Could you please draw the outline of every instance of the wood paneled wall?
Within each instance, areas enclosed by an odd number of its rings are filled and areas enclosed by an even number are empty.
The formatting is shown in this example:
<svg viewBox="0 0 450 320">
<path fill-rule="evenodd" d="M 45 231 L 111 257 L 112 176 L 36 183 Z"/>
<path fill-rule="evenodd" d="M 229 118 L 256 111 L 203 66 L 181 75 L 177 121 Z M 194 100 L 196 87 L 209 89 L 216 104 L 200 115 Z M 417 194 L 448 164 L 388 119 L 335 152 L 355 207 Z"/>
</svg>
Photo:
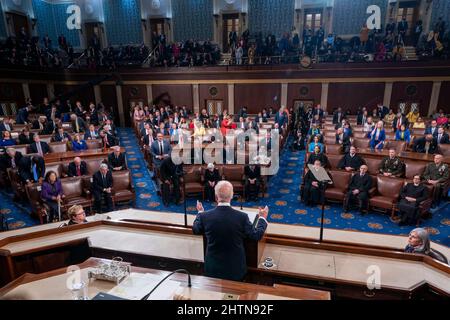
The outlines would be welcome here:
<svg viewBox="0 0 450 320">
<path fill-rule="evenodd" d="M 54 88 L 55 90 L 55 98 L 61 95 L 65 95 L 69 94 L 71 95 L 70 100 L 73 104 L 74 103 L 79 100 L 84 106 L 88 106 L 90 102 L 95 103 L 95 96 L 93 86 L 85 87 L 77 85 L 63 85 L 55 84 Z"/>
<path fill-rule="evenodd" d="M 152 85 L 152 89 L 153 99 L 157 99 L 160 95 L 167 94 L 171 104 L 181 106 L 186 105 L 187 108 L 193 110 L 193 90 L 192 85 L 186 84 L 180 85 Z"/>
<path fill-rule="evenodd" d="M 19 108 L 25 104 L 25 101 L 22 84 L 18 83 L 0 83 L 0 101 L 7 102 L 16 102 L 18 105 Z"/>
<path fill-rule="evenodd" d="M 287 103 L 286 107 L 291 108 L 296 100 L 306 100 L 313 101 L 315 105 L 321 103 L 322 84 L 318 83 L 309 84 L 307 83 L 299 84 L 301 83 L 295 83 L 293 84 L 289 84 L 288 86 Z"/>
<path fill-rule="evenodd" d="M 221 100 L 223 101 L 223 105 L 225 109 L 229 109 L 228 92 L 228 85 L 224 84 L 215 84 L 211 83 L 213 84 L 203 84 L 199 85 L 199 99 L 200 109 L 205 108 L 206 106 L 206 101 L 209 100 Z M 214 91 L 213 87 L 217 89 L 217 94 L 213 96 L 210 91 Z"/>
<path fill-rule="evenodd" d="M 118 119 L 119 109 L 118 111 L 117 96 L 116 89 L 114 85 L 101 85 L 100 88 L 101 99 L 106 108 L 112 108 L 113 111 L 116 118 L 117 119 Z"/>
<path fill-rule="evenodd" d="M 281 84 L 236 84 L 234 90 L 235 107 L 234 109 L 237 114 L 241 107 L 246 106 L 249 113 L 258 113 L 263 108 L 273 107 L 275 111 L 279 109 L 281 101 Z"/>
<path fill-rule="evenodd" d="M 377 103 L 383 103 L 385 84 L 383 83 L 330 83 L 329 86 L 328 99 L 327 106 L 328 112 L 331 112 L 334 108 L 341 107 L 345 110 L 350 110 L 352 114 L 356 114 L 359 107 L 365 107 L 371 110 L 377 106 Z"/>
<path fill-rule="evenodd" d="M 450 112 L 450 81 L 446 81 L 448 82 L 443 82 L 441 86 L 439 99 L 437 109 L 443 109 L 448 115 Z"/>
<path fill-rule="evenodd" d="M 419 109 L 421 114 L 427 114 L 428 112 L 431 96 L 433 84 L 432 82 L 394 82 L 393 87 L 391 101 L 391 106 L 395 113 L 398 108 L 399 104 L 403 102 L 410 103 L 419 103 Z M 412 94 L 413 90 L 416 92 Z"/>
<path fill-rule="evenodd" d="M 36 104 L 40 104 L 42 103 L 44 98 L 47 97 L 48 97 L 47 86 L 44 84 L 29 84 L 30 97 L 31 97 L 33 103 Z"/>
</svg>

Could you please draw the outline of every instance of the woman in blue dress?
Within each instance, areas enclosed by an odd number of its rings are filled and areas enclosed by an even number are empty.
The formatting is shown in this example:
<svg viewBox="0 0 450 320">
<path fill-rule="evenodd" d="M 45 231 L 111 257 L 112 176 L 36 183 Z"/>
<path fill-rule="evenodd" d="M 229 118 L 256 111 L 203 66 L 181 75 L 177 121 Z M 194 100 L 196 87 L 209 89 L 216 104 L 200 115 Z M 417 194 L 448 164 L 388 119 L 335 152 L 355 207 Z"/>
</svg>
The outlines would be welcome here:
<svg viewBox="0 0 450 320">
<path fill-rule="evenodd" d="M 370 147 L 372 150 L 377 149 L 377 150 L 381 150 L 383 149 L 386 136 L 383 124 L 383 121 L 379 121 L 374 129 L 374 130 L 369 133 L 368 138 L 370 138 Z"/>
</svg>

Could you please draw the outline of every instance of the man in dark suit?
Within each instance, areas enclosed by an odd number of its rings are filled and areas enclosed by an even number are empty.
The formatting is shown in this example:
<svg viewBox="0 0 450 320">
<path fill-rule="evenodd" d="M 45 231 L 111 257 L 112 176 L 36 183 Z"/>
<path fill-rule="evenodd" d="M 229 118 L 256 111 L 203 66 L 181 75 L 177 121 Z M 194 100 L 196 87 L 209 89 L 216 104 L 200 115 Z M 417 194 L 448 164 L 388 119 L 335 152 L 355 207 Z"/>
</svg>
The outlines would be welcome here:
<svg viewBox="0 0 450 320">
<path fill-rule="evenodd" d="M 99 134 L 99 137 L 102 141 L 102 148 L 106 148 L 107 149 L 112 147 L 118 145 L 118 143 L 116 139 L 111 135 L 107 133 L 103 130 L 101 130 Z"/>
<path fill-rule="evenodd" d="M 394 132 L 400 129 L 402 125 L 405 125 L 405 128 L 408 128 L 409 124 L 408 120 L 407 120 L 406 116 L 402 115 L 402 113 L 398 111 L 397 115 L 394 120 L 392 126 L 394 130 Z"/>
<path fill-rule="evenodd" d="M 80 117 L 75 114 L 72 114 L 71 117 L 71 121 L 72 129 L 74 133 L 84 133 L 86 129 L 86 124 L 84 120 Z"/>
<path fill-rule="evenodd" d="M 430 134 L 434 137 L 437 137 L 438 133 L 438 129 L 437 122 L 436 120 L 432 120 L 431 125 L 432 126 L 427 127 L 425 130 L 424 134 L 426 135 Z"/>
<path fill-rule="evenodd" d="M 406 21 L 406 17 L 404 16 L 400 22 L 399 22 L 397 26 L 397 30 L 399 35 L 399 42 L 403 42 L 404 45 L 406 33 L 407 32 L 409 27 L 408 26 L 408 22 Z"/>
<path fill-rule="evenodd" d="M 282 106 L 279 111 L 276 113 L 275 118 L 275 123 L 277 123 L 279 127 L 279 128 L 283 128 L 288 122 L 288 118 L 287 114 Z"/>
<path fill-rule="evenodd" d="M 6 148 L 6 153 L 2 156 L 1 161 L 1 169 L 4 173 L 5 172 L 10 168 L 18 168 L 20 162 L 23 157 L 22 153 L 18 151 L 17 152 L 15 148 Z"/>
<path fill-rule="evenodd" d="M 127 170 L 125 155 L 121 153 L 121 151 L 120 146 L 115 146 L 114 148 L 113 146 L 114 152 L 108 155 L 108 165 L 110 170 L 112 171 L 116 171 Z"/>
<path fill-rule="evenodd" d="M 95 127 L 92 123 L 90 126 L 89 124 L 89 128 L 86 132 L 84 136 L 84 139 L 87 140 L 94 140 L 99 138 L 99 134 L 97 130 L 95 130 Z"/>
<path fill-rule="evenodd" d="M 313 116 L 317 115 L 319 116 L 319 120 L 322 121 L 324 115 L 324 111 L 322 109 L 320 104 L 315 107 L 313 112 Z"/>
<path fill-rule="evenodd" d="M 349 205 L 353 199 L 357 199 L 359 203 L 359 211 L 363 214 L 367 213 L 368 203 L 369 198 L 368 193 L 372 185 L 371 175 L 367 174 L 368 168 L 365 164 L 360 167 L 360 173 L 354 174 L 351 178 L 344 204 L 344 210 L 346 213 L 349 209 Z"/>
<path fill-rule="evenodd" d="M 356 147 L 352 146 L 349 153 L 343 156 L 343 158 L 339 161 L 338 166 L 339 169 L 342 169 L 348 172 L 357 171 L 360 169 L 360 168 L 364 163 L 363 159 L 358 155 L 356 153 Z"/>
<path fill-rule="evenodd" d="M 340 107 L 334 112 L 333 117 L 333 124 L 335 124 L 336 125 L 341 123 L 343 119 L 345 119 L 346 118 L 344 113 L 342 112 L 342 108 Z"/>
<path fill-rule="evenodd" d="M 98 213 L 102 213 L 102 200 L 105 199 L 106 205 L 106 213 L 112 211 L 113 206 L 111 192 L 112 194 L 113 178 L 112 173 L 108 169 L 108 164 L 102 163 L 99 171 L 95 173 L 93 177 L 92 188 L 92 193 L 94 197 L 94 210 Z"/>
<path fill-rule="evenodd" d="M 450 143 L 450 139 L 448 134 L 446 133 L 444 128 L 443 127 L 439 127 L 438 129 L 438 133 L 436 138 L 437 142 L 438 145 L 443 144 L 448 144 Z"/>
<path fill-rule="evenodd" d="M 20 160 L 18 172 L 21 179 L 24 183 L 30 183 L 39 182 L 41 183 L 44 177 L 45 171 L 45 163 L 43 158 L 39 156 L 29 156 L 24 157 Z"/>
<path fill-rule="evenodd" d="M 9 131 L 9 132 L 13 131 L 13 127 L 11 123 L 11 119 L 9 117 L 5 117 L 1 123 L 0 124 L 0 133 L 2 133 L 4 131 Z"/>
<path fill-rule="evenodd" d="M 414 140 L 413 147 L 413 152 L 435 154 L 438 149 L 437 138 L 437 134 L 436 137 L 430 134 L 428 134 L 424 137 L 420 138 Z"/>
<path fill-rule="evenodd" d="M 19 124 L 24 124 L 28 123 L 28 119 L 29 111 L 31 110 L 31 106 L 27 105 L 27 106 L 20 109 L 19 109 L 18 113 L 16 117 L 16 123 Z"/>
<path fill-rule="evenodd" d="M 71 137 L 67 132 L 66 133 L 62 127 L 60 129 L 59 127 L 57 131 L 55 134 L 52 138 L 52 141 L 57 142 L 66 142 L 71 141 Z"/>
<path fill-rule="evenodd" d="M 162 161 L 163 160 L 169 156 L 171 152 L 171 147 L 169 142 L 168 141 L 164 141 L 164 137 L 161 133 L 157 133 L 157 140 L 152 143 L 151 147 L 151 151 L 153 158 L 153 163 L 158 170 L 160 166 Z"/>
<path fill-rule="evenodd" d="M 365 107 L 364 107 L 361 112 L 357 117 L 357 125 L 364 125 L 366 122 L 368 117 L 368 113 Z"/>
<path fill-rule="evenodd" d="M 73 162 L 70 163 L 68 167 L 68 173 L 69 177 L 78 177 L 87 175 L 87 165 L 85 161 L 82 161 L 80 157 L 75 157 Z"/>
<path fill-rule="evenodd" d="M 193 233 L 197 235 L 205 235 L 207 244 L 206 252 L 204 261 L 205 275 L 209 277 L 238 281 L 242 281 L 246 275 L 247 269 L 244 241 L 248 239 L 255 241 L 261 240 L 267 227 L 267 216 L 269 210 L 267 206 L 263 209 L 259 208 L 259 218 L 255 228 L 245 213 L 232 209 L 230 203 L 233 196 L 233 187 L 229 181 L 219 181 L 215 188 L 215 195 L 218 205 L 215 209 L 205 212 L 201 203 L 198 201 L 197 208 L 199 212 L 193 224 Z"/>
<path fill-rule="evenodd" d="M 383 119 L 384 119 L 384 118 L 389 112 L 389 108 L 386 108 L 388 107 L 381 105 L 383 104 L 378 104 L 377 108 L 377 112 L 378 118 Z"/>
<path fill-rule="evenodd" d="M 51 152 L 48 144 L 45 142 L 40 140 L 40 138 L 38 134 L 35 134 L 33 138 L 34 141 L 30 146 L 31 153 L 36 153 L 43 157 L 45 155 Z"/>
<path fill-rule="evenodd" d="M 336 138 L 336 144 L 339 144 L 343 146 L 344 153 L 345 153 L 349 152 L 351 144 L 350 137 L 347 130 L 345 133 L 344 128 L 342 128 L 342 127 L 337 129 L 337 132 L 335 136 Z"/>
</svg>

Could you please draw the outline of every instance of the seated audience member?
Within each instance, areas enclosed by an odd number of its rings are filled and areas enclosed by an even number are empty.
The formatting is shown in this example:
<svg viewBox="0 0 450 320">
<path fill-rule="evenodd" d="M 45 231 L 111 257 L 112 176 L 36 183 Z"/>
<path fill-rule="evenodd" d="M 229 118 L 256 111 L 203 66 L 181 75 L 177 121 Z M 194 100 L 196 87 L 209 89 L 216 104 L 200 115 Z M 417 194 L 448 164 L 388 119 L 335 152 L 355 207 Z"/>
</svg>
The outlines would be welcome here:
<svg viewBox="0 0 450 320">
<path fill-rule="evenodd" d="M 307 171 L 305 175 L 305 179 L 302 196 L 302 199 L 306 206 L 313 206 L 319 204 L 321 204 L 323 200 L 323 196 L 322 192 L 320 188 L 319 181 L 314 174 L 314 171 L 318 171 L 322 167 L 320 160 L 315 160 L 313 165 L 313 169 Z"/>
<path fill-rule="evenodd" d="M 370 147 L 373 151 L 375 149 L 379 150 L 383 149 L 386 137 L 385 131 L 383 125 L 383 121 L 379 121 L 377 124 L 375 129 L 370 133 L 369 132 L 368 138 L 370 138 Z"/>
<path fill-rule="evenodd" d="M 336 144 L 339 144 L 343 146 L 344 153 L 348 153 L 351 145 L 350 135 L 344 133 L 344 129 L 342 128 L 338 128 L 335 136 L 336 138 Z"/>
<path fill-rule="evenodd" d="M 448 133 L 446 133 L 444 128 L 442 127 L 441 126 L 438 130 L 438 135 L 436 139 L 436 141 L 438 145 L 443 144 L 448 144 L 450 143 L 450 139 Z"/>
<path fill-rule="evenodd" d="M 34 135 L 30 130 L 29 126 L 26 126 L 22 131 L 20 135 L 19 136 L 19 144 L 21 145 L 30 144 L 34 142 L 33 138 L 34 136 Z"/>
<path fill-rule="evenodd" d="M 170 204 L 171 197 L 173 194 L 175 204 L 178 205 L 180 202 L 180 176 L 184 175 L 182 174 L 182 165 L 175 165 L 170 155 L 162 160 L 160 167 L 161 188 L 161 192 L 163 203 L 166 207 Z"/>
<path fill-rule="evenodd" d="M 436 120 L 436 122 L 438 126 L 447 127 L 448 123 L 448 117 L 443 113 L 445 112 L 441 112 L 439 116 Z"/>
<path fill-rule="evenodd" d="M 328 167 L 328 159 L 326 155 L 322 152 L 320 147 L 318 146 L 317 145 L 314 149 L 314 152 L 310 154 L 308 160 L 308 164 L 314 164 L 315 161 L 318 160 L 321 162 L 321 166 L 324 167 Z"/>
<path fill-rule="evenodd" d="M 114 146 L 118 145 L 116 138 L 112 136 L 113 135 L 107 133 L 103 130 L 101 130 L 99 134 L 100 138 L 102 141 L 102 148 L 104 149 L 108 149 Z"/>
<path fill-rule="evenodd" d="M 424 129 L 426 128 L 426 124 L 425 123 L 421 117 L 418 117 L 417 121 L 413 123 L 413 124 L 412 128 L 415 129 Z"/>
<path fill-rule="evenodd" d="M 398 224 L 400 226 L 406 225 L 415 224 L 419 216 L 419 209 L 420 203 L 428 198 L 427 189 L 424 185 L 421 184 L 421 179 L 419 175 L 415 175 L 413 178 L 413 183 L 407 183 L 402 189 L 400 196 L 400 200 L 398 204 L 399 213 Z"/>
<path fill-rule="evenodd" d="M 430 134 L 434 137 L 436 137 L 438 133 L 438 129 L 437 122 L 436 120 L 432 120 L 431 125 L 426 128 L 424 134 L 426 135 Z"/>
<path fill-rule="evenodd" d="M 413 111 L 413 109 L 408 113 L 406 117 L 409 123 L 413 123 L 414 124 L 420 117 L 419 111 L 418 111 L 416 107 Z"/>
<path fill-rule="evenodd" d="M 154 163 L 156 169 L 159 169 L 160 166 L 162 161 L 163 160 L 169 156 L 171 152 L 171 147 L 169 142 L 164 140 L 164 136 L 160 133 L 158 133 L 157 136 L 157 140 L 154 141 L 151 146 L 151 151 L 153 158 L 153 165 Z"/>
<path fill-rule="evenodd" d="M 9 132 L 13 131 L 13 126 L 9 117 L 5 117 L 1 123 L 0 124 L 0 132 L 9 131 Z"/>
<path fill-rule="evenodd" d="M 324 145 L 318 141 L 320 141 L 320 139 L 318 135 L 316 135 L 315 137 L 314 135 L 313 141 L 309 144 L 308 151 L 309 152 L 314 152 L 315 147 L 318 146 L 323 153 L 324 149 Z"/>
<path fill-rule="evenodd" d="M 71 177 L 78 177 L 87 175 L 87 165 L 85 161 L 82 161 L 80 157 L 75 157 L 73 161 L 73 162 L 70 163 L 68 167 L 68 176 Z"/>
<path fill-rule="evenodd" d="M 311 125 L 310 129 L 309 129 L 307 134 L 308 138 L 308 141 L 312 141 L 313 139 L 316 135 L 320 135 L 321 133 L 319 126 L 321 126 L 317 123 L 316 123 L 312 125 Z"/>
<path fill-rule="evenodd" d="M 415 139 L 414 142 L 413 147 L 413 151 L 415 152 L 422 153 L 426 153 L 433 154 L 437 152 L 438 147 L 437 142 L 437 138 L 430 134 L 428 134 L 424 137 Z"/>
<path fill-rule="evenodd" d="M 345 114 L 343 112 L 341 107 L 338 107 L 336 111 L 333 114 L 333 124 L 336 124 L 334 125 L 341 123 L 344 118 L 345 120 Z"/>
<path fill-rule="evenodd" d="M 104 198 L 106 205 L 106 209 L 105 213 L 112 211 L 113 206 L 112 197 L 111 192 L 112 194 L 113 178 L 112 173 L 108 169 L 108 164 L 102 163 L 99 170 L 93 176 L 92 188 L 92 192 L 94 199 L 94 209 L 96 213 L 102 213 L 102 202 Z"/>
<path fill-rule="evenodd" d="M 108 161 L 109 169 L 112 171 L 118 171 L 127 170 L 127 168 L 125 156 L 121 151 L 121 150 L 120 146 L 116 146 L 112 148 L 114 149 L 113 153 L 109 154 L 108 157 Z"/>
<path fill-rule="evenodd" d="M 33 183 L 37 182 L 41 183 L 44 177 L 45 171 L 45 163 L 43 158 L 39 156 L 25 156 L 20 160 L 19 167 L 19 175 L 23 183 Z"/>
<path fill-rule="evenodd" d="M 374 124 L 373 119 L 372 117 L 368 117 L 366 122 L 364 124 L 363 132 L 372 132 L 375 126 L 375 122 Z"/>
<path fill-rule="evenodd" d="M 389 156 L 384 158 L 381 162 L 380 164 L 379 171 L 383 176 L 393 177 L 397 177 L 398 178 L 403 177 L 404 173 L 404 164 L 401 160 L 396 154 L 396 152 L 394 149 L 390 149 L 389 152 Z"/>
<path fill-rule="evenodd" d="M 1 158 L 1 168 L 3 172 L 5 172 L 10 168 L 14 168 L 12 169 L 18 168 L 21 160 L 23 156 L 21 152 L 13 148 L 7 148 L 5 153 Z"/>
<path fill-rule="evenodd" d="M 358 171 L 363 164 L 364 164 L 364 160 L 358 155 L 356 153 L 356 148 L 353 146 L 351 146 L 348 154 L 345 154 L 341 160 L 339 161 L 338 166 L 339 169 L 343 169 L 348 172 L 357 171 Z"/>
<path fill-rule="evenodd" d="M 52 223 L 59 214 L 62 200 L 64 197 L 61 182 L 57 177 L 56 173 L 53 171 L 51 171 L 46 174 L 45 179 L 42 185 L 41 194 L 44 203 L 49 210 L 48 215 L 48 222 Z"/>
<path fill-rule="evenodd" d="M 288 124 L 288 115 L 286 111 L 285 107 L 281 106 L 278 112 L 276 113 L 275 118 L 275 123 L 278 124 L 278 125 L 280 129 L 286 127 L 284 126 Z M 323 116 L 323 111 L 322 114 Z"/>
<path fill-rule="evenodd" d="M 349 209 L 349 206 L 354 199 L 358 200 L 359 211 L 363 214 L 367 213 L 368 205 L 369 194 L 368 193 L 372 185 L 372 180 L 369 174 L 367 174 L 368 168 L 365 164 L 360 167 L 360 172 L 353 175 L 350 181 L 347 194 L 344 203 L 344 210 L 346 213 Z"/>
<path fill-rule="evenodd" d="M 256 123 L 258 124 L 263 123 L 267 123 L 268 121 L 266 116 L 264 116 L 262 112 L 259 112 L 256 117 L 255 120 Z"/>
<path fill-rule="evenodd" d="M 362 111 L 357 117 L 357 125 L 363 125 L 367 122 L 369 117 L 368 114 L 367 109 L 366 111 L 364 107 Z"/>
<path fill-rule="evenodd" d="M 420 228 L 416 228 L 409 233 L 408 244 L 405 248 L 405 253 L 414 253 L 427 255 L 443 263 L 448 264 L 447 258 L 441 253 L 431 248 L 429 237 L 427 230 Z"/>
<path fill-rule="evenodd" d="M 85 122 L 81 117 L 76 115 L 77 114 L 71 114 L 71 117 L 70 115 L 72 129 L 74 133 L 81 133 L 85 132 L 86 127 L 86 123 Z"/>
<path fill-rule="evenodd" d="M 214 190 L 214 189 L 216 185 L 221 179 L 219 172 L 219 170 L 215 167 L 213 163 L 209 163 L 207 166 L 207 170 L 205 170 L 204 175 L 204 185 L 205 197 L 207 201 L 213 202 L 215 201 Z"/>
<path fill-rule="evenodd" d="M 75 134 L 74 139 L 72 142 L 72 150 L 76 152 L 83 151 L 87 150 L 88 149 L 86 141 L 81 139 L 81 138 L 80 134 Z"/>
<path fill-rule="evenodd" d="M 261 181 L 261 170 L 259 166 L 254 165 L 250 164 L 250 165 L 246 166 L 244 171 L 245 177 L 245 188 L 246 200 L 249 201 L 257 201 L 260 189 Z"/>
<path fill-rule="evenodd" d="M 392 124 L 394 120 L 396 117 L 396 116 L 392 109 L 389 109 L 389 113 L 384 116 L 384 118 L 380 118 L 380 120 L 382 120 L 387 124 Z"/>
<path fill-rule="evenodd" d="M 145 114 L 141 107 L 139 106 L 135 106 L 134 109 L 133 118 L 135 122 L 139 122 L 143 120 L 145 116 Z"/>
<path fill-rule="evenodd" d="M 67 142 L 71 141 L 71 137 L 67 132 L 63 131 L 65 130 L 61 127 L 57 129 L 57 131 L 52 138 L 52 141 L 55 142 Z"/>
<path fill-rule="evenodd" d="M 39 134 L 43 134 L 44 135 L 46 134 L 46 130 L 45 129 L 47 125 L 47 118 L 44 116 L 40 116 L 40 117 L 32 122 L 32 128 L 36 130 L 39 130 Z"/>
<path fill-rule="evenodd" d="M 147 146 L 151 147 L 152 144 L 155 140 L 154 136 L 153 131 L 152 129 L 148 129 L 150 130 L 146 131 L 146 135 L 142 137 L 145 146 Z"/>
<path fill-rule="evenodd" d="M 42 157 L 47 154 L 50 153 L 50 149 L 48 144 L 45 142 L 40 140 L 40 137 L 37 133 L 33 138 L 34 141 L 30 146 L 31 153 L 36 153 L 40 155 Z"/>
<path fill-rule="evenodd" d="M 30 104 L 26 104 L 28 105 L 24 107 L 19 109 L 16 118 L 16 124 L 28 124 L 29 122 L 28 117 L 30 112 L 32 108 L 32 105 Z"/>
<path fill-rule="evenodd" d="M 8 131 L 3 131 L 2 135 L 2 139 L 0 141 L 0 147 L 6 147 L 16 145 L 16 140 L 11 138 L 11 133 Z"/>
<path fill-rule="evenodd" d="M 395 140 L 398 141 L 404 141 L 408 143 L 409 145 L 411 137 L 410 132 L 410 130 L 404 125 L 406 124 L 402 124 L 399 130 L 396 131 L 395 136 Z"/>
<path fill-rule="evenodd" d="M 89 222 L 86 219 L 86 214 L 83 207 L 79 205 L 75 205 L 70 208 L 69 207 L 68 214 L 69 220 L 68 225 L 76 225 L 85 223 Z"/>
<path fill-rule="evenodd" d="M 407 118 L 404 116 L 403 116 L 401 112 L 398 112 L 396 117 L 395 118 L 392 123 L 392 128 L 393 126 L 394 131 L 400 130 L 401 126 L 404 125 L 405 127 L 409 127 L 409 124 Z"/>
<path fill-rule="evenodd" d="M 433 208 L 439 204 L 445 184 L 449 178 L 449 168 L 447 164 L 443 162 L 443 156 L 437 153 L 434 157 L 434 162 L 427 165 L 423 174 L 422 177 L 426 182 L 426 183 L 430 184 L 434 186 L 433 195 Z"/>
<path fill-rule="evenodd" d="M 99 139 L 99 134 L 97 130 L 95 130 L 95 127 L 92 123 L 90 126 L 89 124 L 89 129 L 85 132 L 84 139 L 87 140 L 92 140 Z"/>
</svg>

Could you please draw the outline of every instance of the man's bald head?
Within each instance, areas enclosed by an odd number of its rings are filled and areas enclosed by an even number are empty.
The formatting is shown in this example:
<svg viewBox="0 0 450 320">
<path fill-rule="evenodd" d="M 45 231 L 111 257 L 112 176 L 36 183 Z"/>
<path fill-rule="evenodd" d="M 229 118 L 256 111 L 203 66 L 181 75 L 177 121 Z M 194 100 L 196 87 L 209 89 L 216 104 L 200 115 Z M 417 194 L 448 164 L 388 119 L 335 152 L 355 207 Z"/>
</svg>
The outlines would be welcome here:
<svg viewBox="0 0 450 320">
<path fill-rule="evenodd" d="M 222 202 L 223 203 L 230 203 L 232 198 L 233 198 L 233 187 L 231 183 L 227 181 L 223 180 L 223 181 L 218 182 L 215 188 L 215 193 L 216 199 L 218 203 Z"/>
</svg>

